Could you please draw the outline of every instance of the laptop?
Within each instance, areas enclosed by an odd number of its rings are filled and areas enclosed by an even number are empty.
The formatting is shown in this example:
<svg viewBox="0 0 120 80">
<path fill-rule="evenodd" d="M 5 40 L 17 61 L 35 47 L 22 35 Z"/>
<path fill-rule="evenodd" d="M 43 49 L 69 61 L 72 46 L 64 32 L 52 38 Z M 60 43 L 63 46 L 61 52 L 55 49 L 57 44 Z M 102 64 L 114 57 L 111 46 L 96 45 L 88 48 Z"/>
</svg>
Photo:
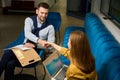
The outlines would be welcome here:
<svg viewBox="0 0 120 80">
<path fill-rule="evenodd" d="M 37 52 L 33 49 L 27 48 L 28 47 L 23 47 L 23 45 L 19 45 L 17 46 L 11 48 L 11 49 L 14 53 L 21 64 L 22 67 L 23 65 L 23 67 L 36 62 L 40 61 L 41 59 Z"/>
<path fill-rule="evenodd" d="M 44 65 L 47 73 L 48 75 L 49 80 L 65 80 L 66 78 L 66 73 L 68 66 L 63 64 L 58 54 L 58 53 L 55 52 L 53 53 L 44 61 L 43 62 Z"/>
</svg>

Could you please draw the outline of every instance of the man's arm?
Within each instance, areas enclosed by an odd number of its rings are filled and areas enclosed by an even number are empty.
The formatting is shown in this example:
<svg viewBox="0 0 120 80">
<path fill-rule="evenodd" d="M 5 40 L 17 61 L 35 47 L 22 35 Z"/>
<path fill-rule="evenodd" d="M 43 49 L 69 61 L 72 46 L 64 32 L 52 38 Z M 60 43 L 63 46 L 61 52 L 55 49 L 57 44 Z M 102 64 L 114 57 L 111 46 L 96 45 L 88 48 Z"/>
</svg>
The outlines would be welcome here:
<svg viewBox="0 0 120 80">
<path fill-rule="evenodd" d="M 48 38 L 47 41 L 50 42 L 55 42 L 55 33 L 54 26 L 52 25 L 50 25 L 48 34 Z"/>
<path fill-rule="evenodd" d="M 25 19 L 25 24 L 24 22 L 25 25 L 24 26 L 25 38 L 30 40 L 34 42 L 35 43 L 37 43 L 38 37 L 32 33 L 32 29 L 34 28 L 32 19 L 28 17 L 28 18 Z"/>
<path fill-rule="evenodd" d="M 42 45 L 42 47 L 47 48 L 47 46 L 45 46 L 46 41 L 53 42 L 54 44 L 55 40 L 55 31 L 53 25 L 50 25 L 46 28 L 48 29 L 47 40 L 43 40 L 39 38 L 38 37 L 37 43 Z"/>
</svg>

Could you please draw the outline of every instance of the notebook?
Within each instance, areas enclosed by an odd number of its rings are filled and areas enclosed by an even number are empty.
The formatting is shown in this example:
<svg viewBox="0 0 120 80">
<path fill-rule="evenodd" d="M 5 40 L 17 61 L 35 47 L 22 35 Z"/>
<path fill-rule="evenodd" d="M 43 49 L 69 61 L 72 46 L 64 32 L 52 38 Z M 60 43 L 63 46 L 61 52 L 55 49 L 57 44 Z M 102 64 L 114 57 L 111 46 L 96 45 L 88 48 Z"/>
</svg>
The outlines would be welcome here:
<svg viewBox="0 0 120 80">
<path fill-rule="evenodd" d="M 23 67 L 36 62 L 41 60 L 41 59 L 37 52 L 33 49 L 27 48 L 28 47 L 23 47 L 23 45 L 20 45 L 12 48 L 11 49 L 14 53 L 21 64 L 22 67 L 23 65 Z"/>
<path fill-rule="evenodd" d="M 65 80 L 66 76 L 66 73 L 68 66 L 63 64 L 59 56 L 55 51 L 54 53 L 53 53 L 44 61 L 43 62 L 44 65 L 47 73 L 50 79 L 48 80 Z"/>
</svg>

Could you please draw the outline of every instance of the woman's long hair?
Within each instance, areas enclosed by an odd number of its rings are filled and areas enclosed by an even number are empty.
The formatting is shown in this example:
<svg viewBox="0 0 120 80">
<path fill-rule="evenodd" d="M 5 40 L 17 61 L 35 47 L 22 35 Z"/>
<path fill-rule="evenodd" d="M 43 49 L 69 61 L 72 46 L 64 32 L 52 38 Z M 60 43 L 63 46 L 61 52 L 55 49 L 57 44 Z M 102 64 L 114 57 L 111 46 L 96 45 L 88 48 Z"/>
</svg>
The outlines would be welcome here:
<svg viewBox="0 0 120 80">
<path fill-rule="evenodd" d="M 95 62 L 93 57 L 91 53 L 90 47 L 86 36 L 84 32 L 80 31 L 75 31 L 71 33 L 70 38 L 71 49 L 70 50 L 70 56 L 71 54 L 73 64 L 74 64 L 84 72 L 87 73 L 89 73 L 95 69 Z"/>
</svg>

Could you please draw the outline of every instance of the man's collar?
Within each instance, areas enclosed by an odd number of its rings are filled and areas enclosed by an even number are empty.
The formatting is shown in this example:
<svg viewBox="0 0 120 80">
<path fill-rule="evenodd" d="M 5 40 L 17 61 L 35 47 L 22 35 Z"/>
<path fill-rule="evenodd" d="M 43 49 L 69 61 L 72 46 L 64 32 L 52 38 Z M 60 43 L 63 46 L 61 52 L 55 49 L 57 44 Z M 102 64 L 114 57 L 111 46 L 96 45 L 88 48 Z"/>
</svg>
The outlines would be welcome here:
<svg viewBox="0 0 120 80">
<path fill-rule="evenodd" d="M 42 23 L 46 22 L 44 20 L 44 22 L 39 20 L 38 16 L 37 19 L 37 21 L 42 24 Z"/>
</svg>

